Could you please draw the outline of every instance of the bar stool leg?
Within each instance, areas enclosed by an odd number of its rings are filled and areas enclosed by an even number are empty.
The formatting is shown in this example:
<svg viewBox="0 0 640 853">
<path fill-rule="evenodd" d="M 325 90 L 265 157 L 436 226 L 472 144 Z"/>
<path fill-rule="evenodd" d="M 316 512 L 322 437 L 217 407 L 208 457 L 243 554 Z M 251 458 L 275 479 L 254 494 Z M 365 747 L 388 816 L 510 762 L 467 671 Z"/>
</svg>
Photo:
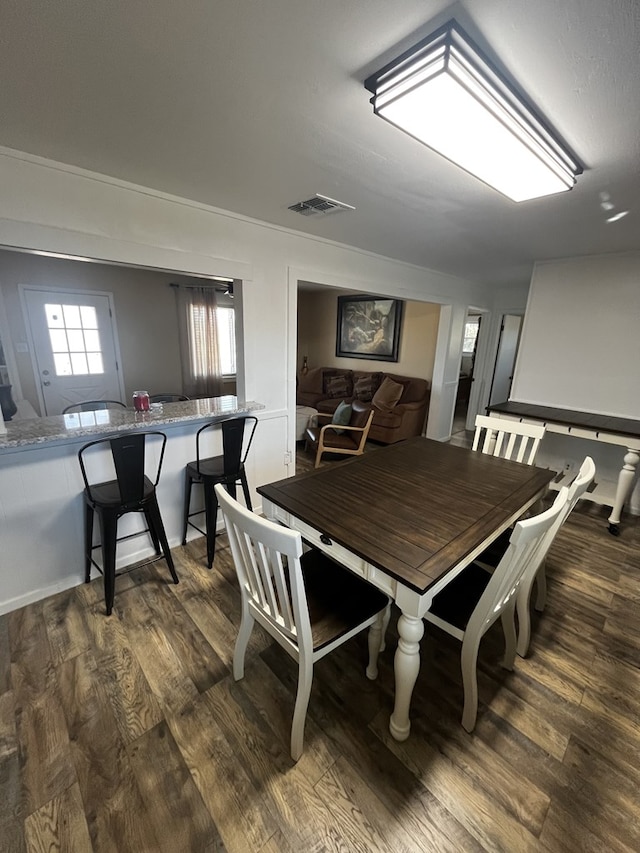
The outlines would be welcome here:
<svg viewBox="0 0 640 853">
<path fill-rule="evenodd" d="M 185 491 L 184 504 L 183 527 L 182 545 L 185 546 L 187 542 L 187 534 L 189 514 L 192 483 L 192 478 L 187 468 L 185 471 Z"/>
<path fill-rule="evenodd" d="M 116 553 L 117 533 L 117 514 L 103 510 L 98 513 L 100 522 L 103 564 L 103 574 L 106 610 L 106 616 L 111 615 L 114 600 L 115 586 Z"/>
<path fill-rule="evenodd" d="M 152 543 L 154 547 L 156 555 L 160 555 L 162 553 L 160 543 L 153 520 L 149 512 L 149 508 L 147 505 L 143 510 Z"/>
<path fill-rule="evenodd" d="M 179 583 L 165 531 L 156 497 L 154 495 L 148 502 L 145 514 L 149 520 L 155 536 L 159 541 L 162 547 L 162 552 L 169 568 L 173 580 L 175 584 Z"/>
<path fill-rule="evenodd" d="M 250 497 L 250 493 L 247 479 L 246 474 L 243 469 L 240 473 L 240 480 L 244 496 L 246 507 L 252 512 L 252 506 Z"/>
<path fill-rule="evenodd" d="M 85 499 L 85 583 L 89 583 L 91 578 L 91 563 L 93 539 L 93 531 L 94 511 L 93 506 Z"/>
<path fill-rule="evenodd" d="M 207 565 L 210 570 L 214 560 L 218 503 L 213 484 L 204 481 L 204 494 L 206 527 L 207 551 Z"/>
</svg>

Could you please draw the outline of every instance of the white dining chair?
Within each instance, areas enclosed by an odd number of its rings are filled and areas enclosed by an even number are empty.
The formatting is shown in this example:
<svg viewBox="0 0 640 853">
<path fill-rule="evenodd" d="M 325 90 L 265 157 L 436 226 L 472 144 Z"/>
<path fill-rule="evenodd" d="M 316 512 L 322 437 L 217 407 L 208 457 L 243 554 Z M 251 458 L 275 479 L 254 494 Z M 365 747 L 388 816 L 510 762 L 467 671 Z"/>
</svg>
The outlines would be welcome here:
<svg viewBox="0 0 640 853">
<path fill-rule="evenodd" d="M 507 550 L 492 574 L 475 562 L 466 567 L 434 597 L 431 607 L 424 616 L 425 620 L 435 625 L 462 642 L 461 662 L 464 696 L 462 726 L 470 733 L 475 727 L 478 704 L 477 675 L 477 658 L 481 638 L 500 616 L 505 639 L 505 651 L 503 666 L 507 669 L 513 669 L 516 652 L 515 607 L 519 587 L 530 563 L 534 561 L 547 533 L 556 521 L 568 498 L 568 489 L 563 486 L 550 508 L 536 516 L 516 523 Z"/>
<path fill-rule="evenodd" d="M 238 503 L 219 485 L 215 485 L 218 503 L 223 515 L 240 587 L 242 615 L 233 658 L 233 673 L 235 680 L 243 679 L 245 655 L 255 620 L 267 631 L 299 665 L 298 684 L 291 734 L 291 756 L 296 762 L 302 754 L 305 722 L 313 676 L 313 667 L 316 662 L 365 628 L 369 627 L 367 678 L 377 678 L 377 661 L 383 638 L 383 625 L 388 622 L 389 598 L 367 582 L 313 549 L 304 553 L 300 533 L 260 517 Z"/>
<path fill-rule="evenodd" d="M 536 586 L 535 610 L 542 613 L 546 604 L 546 556 L 561 527 L 566 521 L 578 501 L 590 486 L 595 477 L 596 469 L 592 457 L 586 456 L 577 475 L 568 489 L 568 498 L 558 518 L 546 535 L 535 560 L 531 561 L 520 585 L 517 600 L 518 633 L 517 654 L 522 657 L 526 656 L 529 647 L 531 634 L 530 601 L 534 582 Z"/>
<path fill-rule="evenodd" d="M 475 421 L 475 432 L 472 447 L 474 451 L 479 449 L 483 452 L 494 456 L 527 464 L 534 465 L 540 442 L 545 433 L 545 424 L 531 424 L 483 415 L 477 415 Z"/>
</svg>

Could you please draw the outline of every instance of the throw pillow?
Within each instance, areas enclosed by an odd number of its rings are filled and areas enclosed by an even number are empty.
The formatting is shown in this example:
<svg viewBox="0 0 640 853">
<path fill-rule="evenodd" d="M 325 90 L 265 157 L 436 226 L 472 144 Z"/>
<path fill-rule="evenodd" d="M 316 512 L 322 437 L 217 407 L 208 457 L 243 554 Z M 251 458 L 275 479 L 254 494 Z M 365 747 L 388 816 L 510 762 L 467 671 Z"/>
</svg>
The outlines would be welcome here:
<svg viewBox="0 0 640 853">
<path fill-rule="evenodd" d="M 338 404 L 332 418 L 332 424 L 336 424 L 345 426 L 349 424 L 352 416 L 352 405 L 343 401 Z M 340 434 L 344 433 L 344 429 L 336 429 L 335 433 Z"/>
<path fill-rule="evenodd" d="M 391 411 L 399 401 L 404 390 L 404 386 L 386 376 L 380 387 L 375 393 L 371 402 L 373 406 L 383 411 Z"/>
<path fill-rule="evenodd" d="M 372 374 L 368 376 L 362 376 L 354 380 L 354 388 L 353 392 L 355 398 L 363 402 L 370 402 L 377 388 L 378 383 L 375 376 Z"/>
<path fill-rule="evenodd" d="M 343 375 L 331 376 L 327 381 L 327 392 L 330 398 L 346 397 L 349 396 L 351 391 L 347 377 Z"/>
</svg>

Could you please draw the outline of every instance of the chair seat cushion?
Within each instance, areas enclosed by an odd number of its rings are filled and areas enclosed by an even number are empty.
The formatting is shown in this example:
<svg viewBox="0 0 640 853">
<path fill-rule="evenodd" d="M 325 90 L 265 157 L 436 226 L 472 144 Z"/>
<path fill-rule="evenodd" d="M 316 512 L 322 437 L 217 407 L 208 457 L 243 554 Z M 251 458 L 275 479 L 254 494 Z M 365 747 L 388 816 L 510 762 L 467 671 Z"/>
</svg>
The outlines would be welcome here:
<svg viewBox="0 0 640 853">
<path fill-rule="evenodd" d="M 302 555 L 301 564 L 309 609 L 314 649 L 319 649 L 346 633 L 386 607 L 388 603 L 388 597 L 366 581 L 332 561 L 317 549 L 313 549 Z"/>
<path fill-rule="evenodd" d="M 463 631 L 465 630 L 472 613 L 491 579 L 491 574 L 475 563 L 471 563 L 440 592 L 435 597 L 429 612 Z"/>
<path fill-rule="evenodd" d="M 198 465 L 195 460 L 188 463 L 187 468 L 189 474 L 194 481 L 204 478 L 211 478 L 223 483 L 226 479 L 224 469 L 224 456 L 219 456 L 206 458 L 200 460 L 198 472 Z M 232 476 L 228 478 L 232 480 L 238 479 Z M 244 469 L 242 465 L 238 474 Z"/>
<path fill-rule="evenodd" d="M 512 532 L 512 528 L 508 528 L 487 547 L 477 558 L 478 562 L 487 564 L 495 568 L 498 564 L 506 552 Z"/>
<path fill-rule="evenodd" d="M 93 484 L 84 492 L 93 505 L 100 507 L 114 508 L 120 506 L 124 506 L 117 479 L 100 483 Z M 138 500 L 125 504 L 128 506 L 142 502 L 151 496 L 155 491 L 155 485 L 145 476 L 144 478 L 143 493 Z"/>
<path fill-rule="evenodd" d="M 334 430 L 327 430 L 324 435 L 324 446 L 327 448 L 334 447 L 342 449 L 357 449 L 362 433 L 345 431 L 340 434 L 336 434 Z M 306 440 L 313 446 L 317 446 L 319 439 L 320 428 L 311 427 L 306 430 Z"/>
</svg>

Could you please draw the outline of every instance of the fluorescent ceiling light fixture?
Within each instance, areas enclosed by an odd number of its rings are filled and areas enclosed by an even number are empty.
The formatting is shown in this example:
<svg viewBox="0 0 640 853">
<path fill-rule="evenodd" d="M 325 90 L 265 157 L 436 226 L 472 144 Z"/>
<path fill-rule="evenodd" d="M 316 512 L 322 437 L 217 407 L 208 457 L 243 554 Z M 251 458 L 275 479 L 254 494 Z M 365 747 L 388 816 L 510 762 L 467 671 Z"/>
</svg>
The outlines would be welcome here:
<svg viewBox="0 0 640 853">
<path fill-rule="evenodd" d="M 365 88 L 374 94 L 371 100 L 375 114 L 407 133 L 516 202 L 566 191 L 572 188 L 583 169 L 579 161 L 528 102 L 515 89 L 454 21 L 450 21 L 441 28 L 365 81 Z"/>
</svg>

